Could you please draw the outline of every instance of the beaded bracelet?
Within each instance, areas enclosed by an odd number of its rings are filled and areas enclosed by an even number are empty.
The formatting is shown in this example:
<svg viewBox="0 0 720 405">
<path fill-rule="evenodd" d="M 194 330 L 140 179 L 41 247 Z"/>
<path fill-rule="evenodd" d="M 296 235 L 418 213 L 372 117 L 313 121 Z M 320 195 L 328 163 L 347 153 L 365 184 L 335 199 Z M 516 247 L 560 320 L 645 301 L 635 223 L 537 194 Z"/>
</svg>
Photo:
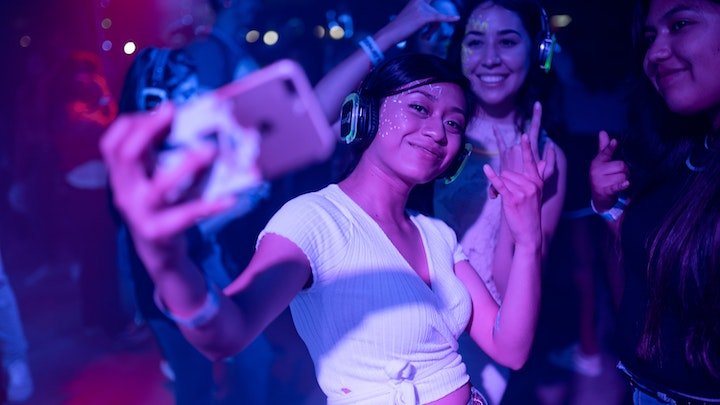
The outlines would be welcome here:
<svg viewBox="0 0 720 405">
<path fill-rule="evenodd" d="M 619 197 L 616 203 L 611 208 L 606 211 L 601 212 L 597 210 L 591 198 L 590 205 L 592 210 L 597 214 L 607 221 L 616 221 L 623 215 L 624 210 L 627 206 L 627 199 L 623 197 Z"/>
<path fill-rule="evenodd" d="M 359 47 L 366 53 L 374 67 L 381 63 L 384 59 L 384 55 L 373 38 L 371 36 L 367 36 L 358 42 Z"/>
<path fill-rule="evenodd" d="M 178 324 L 190 328 L 196 328 L 206 323 L 216 316 L 219 311 L 219 305 L 220 301 L 217 287 L 211 284 L 208 284 L 207 294 L 203 305 L 192 314 L 188 316 L 181 317 L 170 312 L 162 301 L 156 289 L 153 295 L 154 301 L 158 309 L 167 317 Z"/>
</svg>

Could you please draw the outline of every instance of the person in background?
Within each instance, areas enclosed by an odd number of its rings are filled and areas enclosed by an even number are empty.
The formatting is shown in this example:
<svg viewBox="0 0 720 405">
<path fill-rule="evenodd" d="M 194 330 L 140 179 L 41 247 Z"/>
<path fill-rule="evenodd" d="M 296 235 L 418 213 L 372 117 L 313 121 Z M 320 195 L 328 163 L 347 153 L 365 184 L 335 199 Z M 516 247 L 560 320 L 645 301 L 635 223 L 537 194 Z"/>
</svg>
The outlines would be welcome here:
<svg viewBox="0 0 720 405">
<path fill-rule="evenodd" d="M 436 55 L 443 58 L 447 58 L 451 39 L 454 32 L 455 26 L 452 22 L 437 22 L 435 23 L 427 24 L 408 39 L 405 49 L 410 52 L 418 52 Z M 435 9 L 443 14 L 451 16 L 459 17 L 462 9 L 463 2 L 459 0 L 434 0 L 429 3 Z"/>
<path fill-rule="evenodd" d="M 358 94 L 378 116 L 375 124 L 345 133 L 350 144 L 363 150 L 355 167 L 343 181 L 292 200 L 275 214 L 259 237 L 257 249 L 248 267 L 223 292 L 209 282 L 188 258 L 184 230 L 202 218 L 222 212 L 234 204 L 233 197 L 209 201 L 190 199 L 169 203 L 166 194 L 177 186 L 176 180 L 196 176 L 215 158 L 212 145 L 189 152 L 184 163 L 174 170 L 157 172 L 152 177 L 143 169 L 150 146 L 160 138 L 171 121 L 174 109 L 168 104 L 152 115 L 121 117 L 107 133 L 102 144 L 117 203 L 128 222 L 137 250 L 154 282 L 158 300 L 197 348 L 215 360 L 243 350 L 287 305 L 316 365 L 317 378 L 330 403 L 386 402 L 393 403 L 476 404 L 484 400 L 471 386 L 456 345 L 458 336 L 468 327 L 474 340 L 499 361 L 513 368 L 521 367 L 529 352 L 537 315 L 543 233 L 540 224 L 543 178 L 551 174 L 554 154 L 536 164 L 529 140 L 539 131 L 539 110 L 535 114 L 529 136 L 523 136 L 521 162 L 516 171 L 504 170 L 498 175 L 488 166 L 486 172 L 503 203 L 504 214 L 515 243 L 507 292 L 501 308 L 490 296 L 486 287 L 467 261 L 452 231 L 443 222 L 405 209 L 411 188 L 440 176 L 451 176 L 462 144 L 465 122 L 473 103 L 464 76 L 445 61 L 431 55 L 408 55 L 384 61 L 363 81 Z"/>
<path fill-rule="evenodd" d="M 410 38 L 413 34 L 427 26 L 429 31 L 434 26 L 457 21 L 458 17 L 454 15 L 444 13 L 432 6 L 429 0 L 410 0 L 394 19 L 390 21 L 374 34 L 361 39 L 358 44 L 358 50 L 353 53 L 324 75 L 315 86 L 315 92 L 329 122 L 336 122 L 340 115 L 340 107 L 345 97 L 355 88 L 372 67 L 382 62 L 386 53 L 390 52 L 395 45 Z"/>
<path fill-rule="evenodd" d="M 603 373 L 605 358 L 615 358 L 614 349 L 606 337 L 610 336 L 614 310 L 618 304 L 622 277 L 615 248 L 601 218 L 594 213 L 590 206 L 590 186 L 587 174 L 590 163 L 597 153 L 597 133 L 603 129 L 612 134 L 624 134 L 628 132 L 628 115 L 630 96 L 636 85 L 631 34 L 632 2 L 621 0 L 580 2 L 569 11 L 573 21 L 558 34 L 558 42 L 563 50 L 553 58 L 558 85 L 551 94 L 555 104 L 551 104 L 559 117 L 562 135 L 558 141 L 566 153 L 568 164 L 567 191 L 562 218 L 554 246 L 556 255 L 552 258 L 553 286 L 548 288 L 572 288 L 577 294 L 571 298 L 566 294 L 559 294 L 554 314 L 564 313 L 578 320 L 570 323 L 565 317 L 549 334 L 569 329 L 566 336 L 558 336 L 551 345 L 548 359 L 550 363 L 584 377 L 595 378 Z M 611 19 L 616 22 L 610 26 L 606 22 Z M 596 34 L 600 31 L 605 32 L 601 37 Z"/>
<path fill-rule="evenodd" d="M 639 13 L 637 35 L 642 46 L 644 85 L 652 88 L 636 106 L 634 129 L 622 143 L 621 159 L 613 156 L 620 143 L 602 131 L 599 136 L 598 153 L 590 167 L 593 207 L 619 237 L 625 280 L 618 316 L 617 337 L 620 361 L 618 368 L 631 384 L 634 404 L 720 404 L 720 292 L 720 157 L 720 78 L 717 74 L 720 58 L 720 2 L 716 0 L 643 0 L 637 2 Z"/>
<path fill-rule="evenodd" d="M 483 167 L 488 164 L 497 170 L 513 167 L 517 164 L 521 134 L 526 132 L 532 123 L 531 117 L 541 109 L 540 103 L 547 85 L 547 73 L 553 45 L 546 14 L 537 1 L 533 0 L 467 1 L 451 44 L 450 59 L 460 66 L 470 82 L 478 103 L 467 125 L 466 135 L 473 148 L 463 173 L 453 183 L 435 182 L 433 206 L 436 215 L 450 225 L 456 233 L 470 262 L 484 281 L 496 302 L 503 303 L 509 274 L 507 264 L 515 247 L 507 223 L 503 216 L 500 202 L 494 199 L 493 191 L 486 177 L 482 175 Z M 536 157 L 544 156 L 551 149 L 557 154 L 552 176 L 544 184 L 542 209 L 543 253 L 545 258 L 560 218 L 565 194 L 566 162 L 563 152 L 558 148 L 545 131 L 541 130 L 531 140 Z M 506 388 L 509 370 L 493 362 L 488 356 L 477 349 L 466 336 L 461 342 L 461 352 L 468 363 L 472 380 L 482 389 L 492 404 L 499 404 Z"/>
<path fill-rule="evenodd" d="M 258 65 L 239 40 L 259 7 L 259 2 L 254 0 L 231 1 L 211 0 L 207 3 L 215 14 L 215 20 L 209 33 L 178 49 L 146 48 L 139 53 L 128 71 L 120 99 L 120 109 L 123 113 L 152 110 L 164 102 L 171 101 L 179 105 L 256 70 Z M 260 404 L 268 402 L 270 370 L 274 355 L 268 342 L 263 335 L 243 354 L 220 362 L 212 362 L 199 353 L 183 336 L 177 326 L 159 311 L 153 299 L 153 286 L 132 243 L 127 226 L 115 211 L 118 228 L 118 251 L 130 274 L 139 315 L 151 330 L 163 354 L 162 371 L 172 382 L 176 404 L 231 404 L 246 401 Z M 235 275 L 236 266 L 228 266 L 226 245 L 218 242 L 220 236 L 229 225 L 256 207 L 268 195 L 267 184 L 245 194 L 235 207 L 224 215 L 200 223 L 188 231 L 193 259 L 201 265 L 207 277 L 219 286 L 226 286 Z M 247 237 L 232 240 L 233 249 L 243 252 L 252 250 L 253 241 Z M 262 224 L 257 223 L 253 226 L 259 231 Z M 252 224 L 245 223 L 246 229 L 252 229 Z"/>
</svg>

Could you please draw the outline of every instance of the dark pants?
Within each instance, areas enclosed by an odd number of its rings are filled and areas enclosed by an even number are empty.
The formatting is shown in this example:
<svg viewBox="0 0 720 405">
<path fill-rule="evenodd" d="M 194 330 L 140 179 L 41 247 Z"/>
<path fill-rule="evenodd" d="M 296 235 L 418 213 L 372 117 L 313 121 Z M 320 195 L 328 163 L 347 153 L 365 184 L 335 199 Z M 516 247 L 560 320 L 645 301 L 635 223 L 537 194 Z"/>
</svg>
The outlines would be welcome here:
<svg viewBox="0 0 720 405">
<path fill-rule="evenodd" d="M 241 353 L 229 359 L 213 363 L 190 344 L 173 323 L 163 319 L 150 319 L 147 323 L 155 335 L 163 355 L 170 365 L 175 375 L 174 390 L 177 405 L 245 404 L 266 404 L 270 364 L 273 356 L 266 342 L 260 337 Z"/>
</svg>

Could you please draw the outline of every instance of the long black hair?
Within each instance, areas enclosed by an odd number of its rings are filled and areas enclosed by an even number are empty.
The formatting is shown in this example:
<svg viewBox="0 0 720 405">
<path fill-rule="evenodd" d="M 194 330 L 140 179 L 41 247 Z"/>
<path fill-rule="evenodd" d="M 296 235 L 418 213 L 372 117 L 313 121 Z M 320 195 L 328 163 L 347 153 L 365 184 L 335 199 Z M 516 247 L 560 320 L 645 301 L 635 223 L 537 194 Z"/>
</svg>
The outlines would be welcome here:
<svg viewBox="0 0 720 405">
<path fill-rule="evenodd" d="M 684 337 L 684 352 L 686 361 L 691 367 L 703 369 L 715 378 L 720 380 L 720 284 L 720 170 L 720 130 L 712 128 L 712 119 L 705 112 L 690 116 L 684 116 L 671 112 L 654 90 L 649 102 L 641 104 L 646 108 L 640 116 L 639 125 L 635 126 L 635 143 L 632 137 L 624 150 L 634 180 L 640 173 L 639 186 L 633 192 L 640 194 L 674 170 L 684 170 L 685 160 L 693 150 L 700 149 L 705 156 L 701 169 L 693 178 L 687 189 L 663 220 L 657 232 L 648 239 L 649 258 L 647 270 L 650 295 L 643 332 L 637 350 L 640 358 L 651 359 L 659 357 L 660 326 L 663 309 L 668 301 L 678 296 L 682 315 L 690 325 Z M 651 0 L 639 0 L 636 12 L 636 32 L 640 32 Z M 643 55 L 647 48 L 641 48 L 637 55 Z M 650 86 L 645 79 L 644 90 L 648 91 Z M 672 276 L 678 272 L 680 283 Z M 719 4 L 720 0 L 705 0 Z"/>
</svg>

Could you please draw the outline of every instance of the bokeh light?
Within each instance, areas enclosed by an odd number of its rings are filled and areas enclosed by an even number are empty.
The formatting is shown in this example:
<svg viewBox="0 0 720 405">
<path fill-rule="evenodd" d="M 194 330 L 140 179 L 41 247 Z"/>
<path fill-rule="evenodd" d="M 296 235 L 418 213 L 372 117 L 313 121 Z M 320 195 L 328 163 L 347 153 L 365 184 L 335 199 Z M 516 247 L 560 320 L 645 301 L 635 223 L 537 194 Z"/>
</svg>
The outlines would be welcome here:
<svg viewBox="0 0 720 405">
<path fill-rule="evenodd" d="M 135 43 L 131 41 L 127 41 L 129 42 L 126 42 L 123 48 L 124 53 L 128 55 L 130 55 L 134 53 L 137 49 L 137 47 Z"/>
<path fill-rule="evenodd" d="M 271 30 L 266 32 L 263 36 L 263 41 L 266 45 L 271 46 L 276 44 L 277 43 L 279 39 L 279 34 L 275 31 Z"/>
</svg>

